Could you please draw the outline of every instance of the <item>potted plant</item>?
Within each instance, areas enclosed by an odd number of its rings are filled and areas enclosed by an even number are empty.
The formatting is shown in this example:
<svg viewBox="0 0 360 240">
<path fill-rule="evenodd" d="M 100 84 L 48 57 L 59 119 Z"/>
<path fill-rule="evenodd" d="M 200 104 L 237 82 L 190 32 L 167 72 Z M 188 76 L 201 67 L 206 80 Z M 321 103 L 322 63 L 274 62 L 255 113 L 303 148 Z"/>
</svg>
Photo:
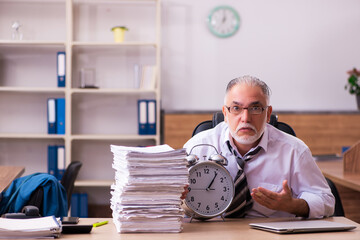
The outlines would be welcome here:
<svg viewBox="0 0 360 240">
<path fill-rule="evenodd" d="M 125 26 L 116 26 L 112 28 L 111 31 L 113 31 L 114 35 L 114 41 L 120 43 L 122 43 L 124 40 L 125 31 L 126 31 L 130 30 Z"/>
<path fill-rule="evenodd" d="M 360 75 L 360 70 L 357 70 L 356 68 L 352 68 L 354 69 L 348 71 L 349 76 L 346 86 L 345 84 L 345 89 L 349 91 L 350 94 L 354 94 L 356 97 L 358 109 L 360 110 L 360 83 L 359 79 Z"/>
</svg>

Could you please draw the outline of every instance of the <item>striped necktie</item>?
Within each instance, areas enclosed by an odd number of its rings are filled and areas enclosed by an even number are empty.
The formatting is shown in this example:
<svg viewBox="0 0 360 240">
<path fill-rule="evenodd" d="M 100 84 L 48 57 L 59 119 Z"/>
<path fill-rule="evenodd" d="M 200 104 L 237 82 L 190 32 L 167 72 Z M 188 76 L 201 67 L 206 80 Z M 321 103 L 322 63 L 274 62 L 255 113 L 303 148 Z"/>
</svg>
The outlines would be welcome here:
<svg viewBox="0 0 360 240">
<path fill-rule="evenodd" d="M 245 174 L 243 170 L 244 168 L 245 162 L 251 159 L 260 151 L 261 147 L 258 147 L 252 151 L 248 153 L 242 158 L 238 155 L 236 151 L 231 146 L 229 141 L 226 141 L 230 151 L 235 155 L 237 161 L 238 167 L 238 172 L 234 180 L 235 192 L 234 198 L 231 204 L 225 213 L 225 217 L 234 218 L 239 218 L 245 215 L 246 211 L 250 210 L 253 204 L 253 200 L 250 194 Z"/>
</svg>

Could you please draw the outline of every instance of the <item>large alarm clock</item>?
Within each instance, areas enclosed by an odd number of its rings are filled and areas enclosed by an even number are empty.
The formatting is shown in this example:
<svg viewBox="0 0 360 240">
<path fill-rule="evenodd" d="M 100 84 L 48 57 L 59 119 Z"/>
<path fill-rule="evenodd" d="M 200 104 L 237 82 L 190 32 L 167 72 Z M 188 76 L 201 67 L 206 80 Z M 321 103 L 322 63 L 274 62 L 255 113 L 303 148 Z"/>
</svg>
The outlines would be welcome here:
<svg viewBox="0 0 360 240">
<path fill-rule="evenodd" d="M 223 214 L 229 208 L 234 196 L 234 182 L 229 172 L 224 166 L 228 165 L 225 157 L 218 153 L 215 146 L 216 154 L 210 156 L 207 160 L 199 162 L 199 158 L 196 156 L 191 154 L 192 149 L 199 146 L 214 146 L 207 144 L 200 144 L 193 147 L 187 157 L 189 169 L 189 183 L 187 196 L 183 201 L 182 205 L 185 212 L 189 217 L 204 220 L 212 218 Z"/>
</svg>

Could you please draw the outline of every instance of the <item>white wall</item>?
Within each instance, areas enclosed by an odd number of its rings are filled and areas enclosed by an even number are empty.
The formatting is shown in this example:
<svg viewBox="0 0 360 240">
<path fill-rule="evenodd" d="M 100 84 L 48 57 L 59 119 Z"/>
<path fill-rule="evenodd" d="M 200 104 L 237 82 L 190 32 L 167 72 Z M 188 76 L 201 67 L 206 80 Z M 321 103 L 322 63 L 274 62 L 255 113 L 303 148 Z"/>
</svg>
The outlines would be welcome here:
<svg viewBox="0 0 360 240">
<path fill-rule="evenodd" d="M 166 111 L 208 111 L 221 109 L 226 84 L 233 78 L 248 74 L 256 76 L 268 83 L 273 93 L 271 101 L 275 111 L 341 111 L 356 110 L 355 97 L 344 90 L 347 77 L 346 71 L 354 67 L 360 67 L 360 0 L 193 0 L 163 0 L 162 59 L 162 108 Z M 239 12 L 241 20 L 240 28 L 236 35 L 227 39 L 220 39 L 211 34 L 206 25 L 206 19 L 211 9 L 219 5 L 231 5 Z"/>
</svg>

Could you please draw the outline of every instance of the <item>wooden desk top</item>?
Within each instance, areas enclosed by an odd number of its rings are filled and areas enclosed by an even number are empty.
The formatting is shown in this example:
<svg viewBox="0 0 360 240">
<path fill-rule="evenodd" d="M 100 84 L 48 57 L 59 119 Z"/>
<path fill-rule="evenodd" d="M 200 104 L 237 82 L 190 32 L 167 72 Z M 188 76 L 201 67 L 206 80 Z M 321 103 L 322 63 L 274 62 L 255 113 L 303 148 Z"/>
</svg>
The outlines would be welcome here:
<svg viewBox="0 0 360 240">
<path fill-rule="evenodd" d="M 324 176 L 330 179 L 336 184 L 338 184 L 349 188 L 360 192 L 360 174 L 348 173 L 344 173 L 343 170 L 343 161 L 341 160 L 331 160 L 327 161 L 317 161 L 317 163 L 322 172 Z"/>
<path fill-rule="evenodd" d="M 0 193 L 6 189 L 11 183 L 13 180 L 19 177 L 23 174 L 25 169 L 24 167 L 14 166 L 0 166 Z"/>
<path fill-rule="evenodd" d="M 340 232 L 309 233 L 301 234 L 282 234 L 284 235 L 259 230 L 251 229 L 248 224 L 254 222 L 275 221 L 280 219 L 271 219 L 267 218 L 257 219 L 229 219 L 224 222 L 220 219 L 203 222 L 194 220 L 191 224 L 188 218 L 184 219 L 183 230 L 181 233 L 117 233 L 115 226 L 112 221 L 112 219 L 104 219 L 94 218 L 80 219 L 79 224 L 91 224 L 102 221 L 109 220 L 108 224 L 99 227 L 93 228 L 90 234 L 63 234 L 60 238 L 67 239 L 77 239 L 96 240 L 111 239 L 134 240 L 188 240 L 199 239 L 214 240 L 249 239 L 253 240 L 292 239 L 300 239 L 305 240 L 310 239 L 323 240 L 356 240 L 360 239 L 360 225 L 344 217 L 332 217 L 325 220 L 340 222 L 350 224 L 357 226 L 355 230 Z"/>
</svg>

